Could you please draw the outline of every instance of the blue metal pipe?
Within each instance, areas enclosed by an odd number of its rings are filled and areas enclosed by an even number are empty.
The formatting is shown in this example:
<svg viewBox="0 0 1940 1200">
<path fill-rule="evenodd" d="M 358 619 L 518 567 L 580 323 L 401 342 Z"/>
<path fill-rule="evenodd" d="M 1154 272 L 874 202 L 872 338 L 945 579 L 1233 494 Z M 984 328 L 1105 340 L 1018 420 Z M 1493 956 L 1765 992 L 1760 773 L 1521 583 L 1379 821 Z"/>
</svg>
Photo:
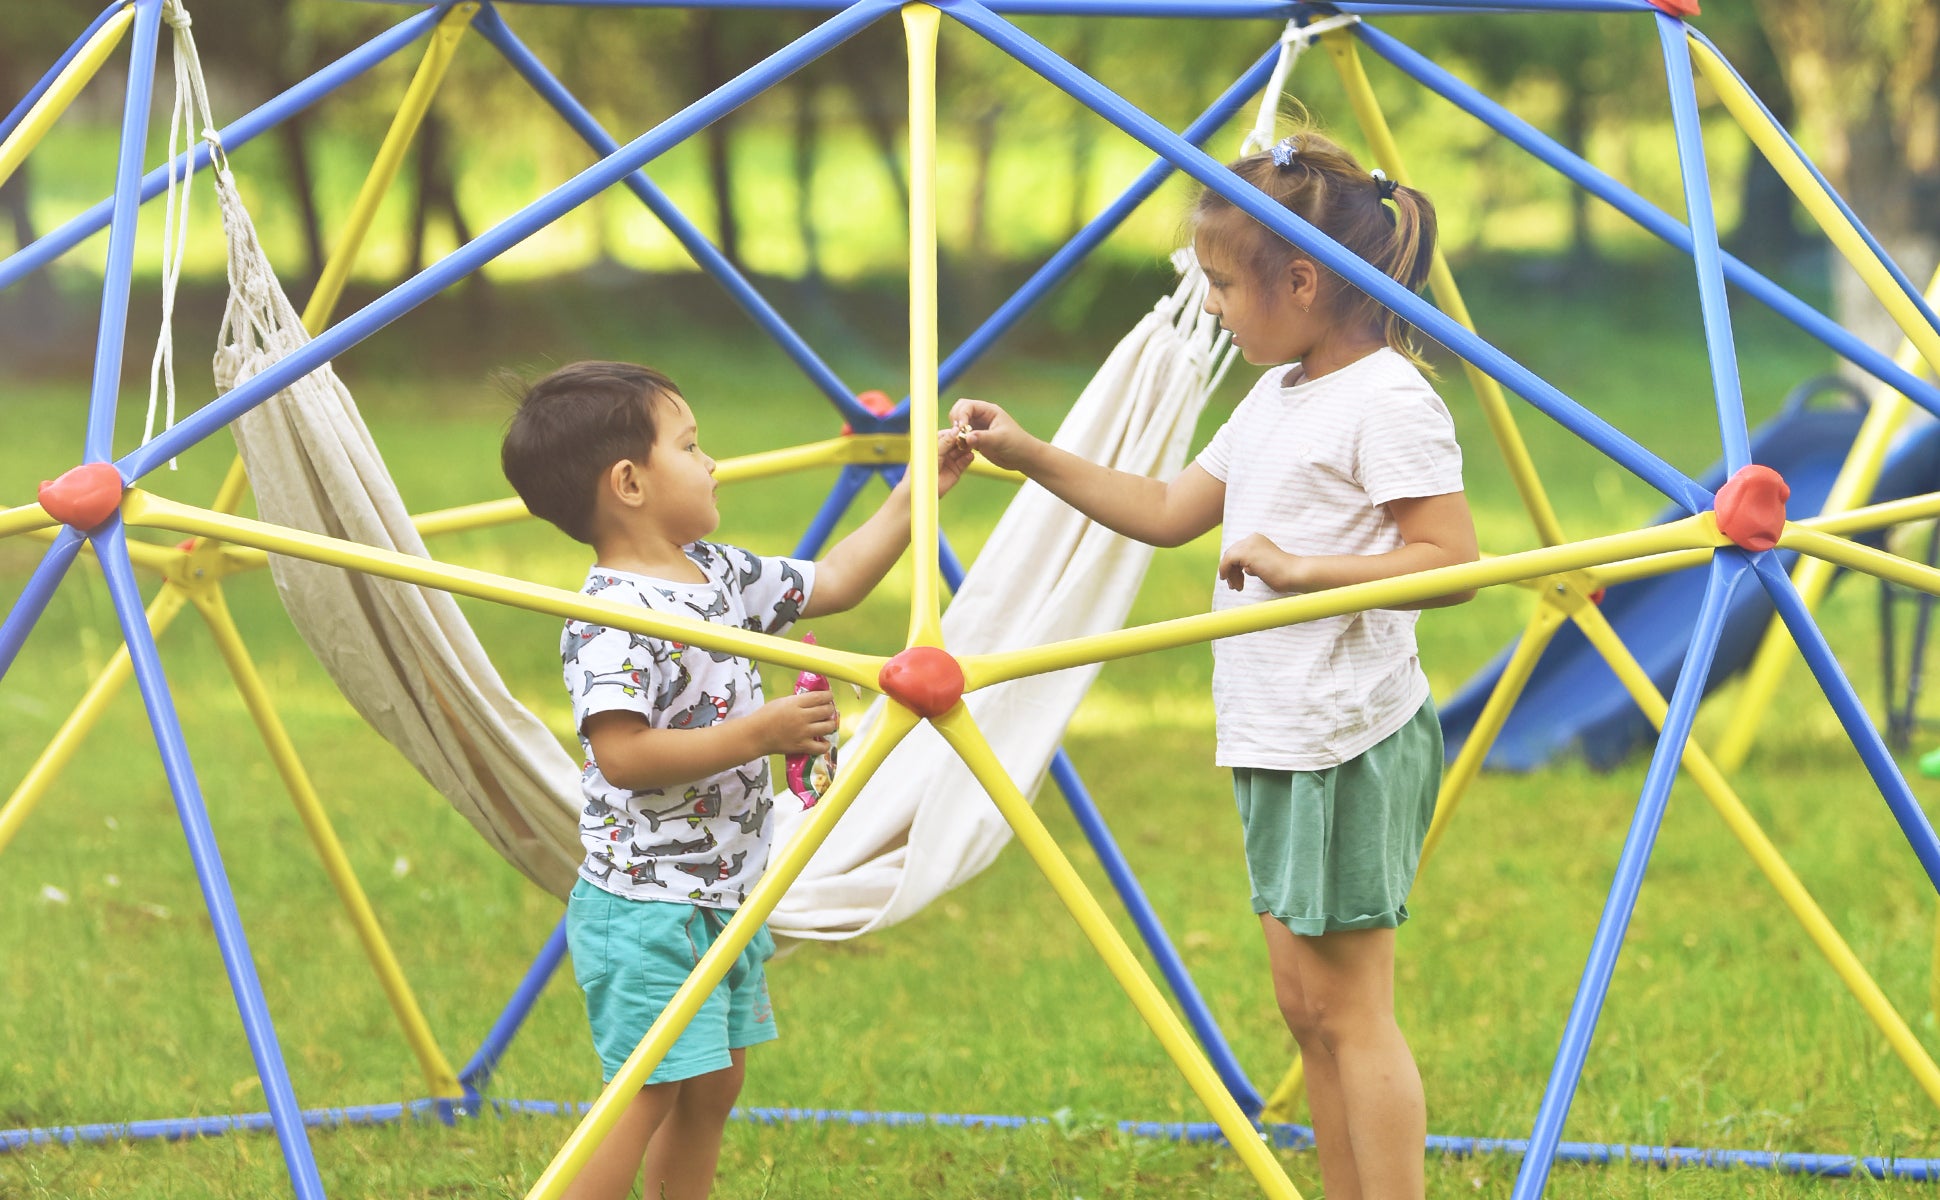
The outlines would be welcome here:
<svg viewBox="0 0 1940 1200">
<path fill-rule="evenodd" d="M 29 634 L 44 611 L 56 589 L 75 559 L 85 539 L 71 527 L 63 527 L 48 548 L 0 627 L 0 680 L 4 678 Z"/>
<path fill-rule="evenodd" d="M 128 0 L 113 0 L 28 91 L 0 123 L 0 141 L 4 141 L 12 132 L 65 68 L 104 25 L 125 6 Z"/>
<path fill-rule="evenodd" d="M 1713 503 L 1710 492 L 1573 400 L 1279 204 L 1243 182 L 1219 164 L 974 0 L 954 0 L 943 7 L 950 15 L 1102 115 L 1143 144 L 1172 160 L 1190 175 L 1451 350 L 1466 359 L 1666 495 L 1689 513 L 1703 511 Z"/>
<path fill-rule="evenodd" d="M 871 466 L 852 464 L 843 467 L 820 508 L 798 543 L 793 556 L 797 558 L 813 559 L 820 556 L 831 534 L 876 470 Z"/>
<path fill-rule="evenodd" d="M 1444 14 L 1563 12 L 1656 12 L 1647 0 L 1503 0 L 1499 3 L 1478 4 L 1475 0 L 1367 0 L 1325 5 L 1298 0 L 996 0 L 987 7 L 1006 14 L 1204 19 L 1287 19 L 1305 12 L 1335 10 L 1358 13 L 1421 13 Z M 845 0 L 508 0 L 518 4 L 537 7 L 626 8 L 680 8 L 831 11 L 845 7 Z M 416 0 L 365 0 L 372 3 L 409 4 Z M 938 0 L 938 6 L 948 8 L 953 0 Z"/>
<path fill-rule="evenodd" d="M 1746 91 L 1806 168 L 1888 272 L 1929 325 L 1940 331 L 1940 320 L 1920 289 L 1887 252 L 1844 199 L 1800 148 L 1789 132 L 1771 113 L 1760 97 L 1746 84 Z M 1743 85 L 1744 79 L 1710 40 L 1694 29 L 1688 29 L 1688 33 L 1714 52 L 1725 68 Z"/>
<path fill-rule="evenodd" d="M 458 1073 L 457 1079 L 471 1094 L 482 1090 L 563 959 L 567 949 L 566 923 L 563 915 L 529 967 L 506 1005 L 470 1059 Z"/>
<path fill-rule="evenodd" d="M 601 161 L 535 201 L 225 395 L 210 402 L 122 461 L 123 475 L 132 482 L 408 312 L 696 132 L 735 109 L 858 32 L 897 5 L 895 0 L 862 0 L 632 142 L 617 155 Z"/>
<path fill-rule="evenodd" d="M 751 284 L 744 274 L 690 221 L 644 171 L 634 171 L 623 182 L 670 231 L 699 266 L 723 286 L 741 309 L 766 331 L 847 420 L 859 427 L 878 419 L 857 401 L 853 392 Z M 602 158 L 618 152 L 621 146 L 518 38 L 488 2 L 473 19 L 473 27 L 498 49 L 521 75 Z"/>
<path fill-rule="evenodd" d="M 1753 567 L 1810 667 L 1936 891 L 1940 891 L 1940 840 L 1850 683 L 1818 625 L 1774 553 L 1756 554 Z"/>
<path fill-rule="evenodd" d="M 437 23 L 452 0 L 415 15 L 363 45 L 221 130 L 219 136 L 230 153 L 406 47 Z M 0 261 L 0 290 L 57 258 L 108 224 L 114 212 L 114 200 L 110 197 Z M 193 149 L 148 173 L 142 180 L 140 199 L 144 203 L 165 191 L 171 165 L 179 176 L 185 158 L 191 173 L 202 171 L 209 163 L 210 147 L 200 141 Z"/>
<path fill-rule="evenodd" d="M 1638 225 L 1684 253 L 1692 253 L 1695 243 L 1688 229 L 1608 175 L 1394 37 L 1363 23 L 1354 29 L 1371 51 L 1633 220 Z M 1940 416 L 1940 389 L 1899 367 L 1889 358 L 1733 256 L 1724 253 L 1722 261 L 1726 279 L 1863 370 Z"/>
<path fill-rule="evenodd" d="M 1513 1200 L 1537 1200 L 1542 1195 L 1631 916 L 1721 636 L 1731 594 L 1746 569 L 1743 552 L 1731 546 L 1715 553 L 1709 571 L 1709 580 L 1692 635 L 1599 922 L 1513 1191 Z"/>
<path fill-rule="evenodd" d="M 136 0 L 114 201 L 103 284 L 84 456 L 84 462 L 106 461 L 112 456 L 115 412 L 119 389 L 139 207 L 139 187 L 145 155 L 146 138 L 163 0 Z"/>
<path fill-rule="evenodd" d="M 170 691 L 149 626 L 119 517 L 114 518 L 92 537 L 123 632 L 212 925 L 295 1193 L 300 1200 L 322 1200 L 324 1192 L 258 975 L 184 739 Z"/>
<path fill-rule="evenodd" d="M 275 1122 L 269 1112 L 218 1116 L 159 1119 L 0 1131 L 0 1154 L 38 1145 L 94 1144 L 112 1141 L 166 1140 L 171 1141 L 273 1131 Z M 300 1115 L 303 1126 L 310 1128 L 381 1124 L 430 1112 L 436 1102 L 430 1099 L 407 1103 L 393 1103 L 304 1110 Z"/>
<path fill-rule="evenodd" d="M 1701 311 L 1727 476 L 1751 463 L 1749 434 L 1721 265 L 1721 252 L 1684 22 L 1662 13 L 1657 21 L 1666 72 L 1696 270 Z"/>
<path fill-rule="evenodd" d="M 939 391 L 947 389 L 956 381 L 1050 291 L 1061 283 L 1177 169 L 1163 156 L 1152 164 L 1111 204 L 1061 247 L 994 313 L 944 361 L 939 370 Z M 1280 54 L 1277 45 L 1266 53 L 1179 136 L 1196 147 L 1220 129 L 1265 85 Z M 905 428 L 910 401 L 905 397 L 894 414 L 903 418 Z"/>
</svg>

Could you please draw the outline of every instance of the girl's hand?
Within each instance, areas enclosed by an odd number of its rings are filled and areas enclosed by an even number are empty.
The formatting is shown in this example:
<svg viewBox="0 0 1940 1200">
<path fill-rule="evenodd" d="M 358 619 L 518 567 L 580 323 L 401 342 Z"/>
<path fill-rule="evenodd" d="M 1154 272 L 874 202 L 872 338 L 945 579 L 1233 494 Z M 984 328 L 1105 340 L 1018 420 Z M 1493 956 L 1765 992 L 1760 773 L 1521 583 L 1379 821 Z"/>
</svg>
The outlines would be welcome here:
<svg viewBox="0 0 1940 1200">
<path fill-rule="evenodd" d="M 1301 558 L 1283 551 L 1263 535 L 1255 533 L 1242 538 L 1222 553 L 1217 575 L 1234 591 L 1242 590 L 1248 575 L 1258 578 L 1272 590 L 1281 593 L 1292 593 L 1308 590 L 1300 568 Z"/>
<path fill-rule="evenodd" d="M 938 497 L 946 495 L 958 482 L 975 457 L 973 451 L 960 438 L 955 429 L 947 428 L 940 431 L 938 437 Z"/>
<path fill-rule="evenodd" d="M 818 754 L 828 752 L 828 737 L 839 728 L 840 717 L 832 693 L 827 690 L 814 690 L 779 697 L 765 704 L 747 719 L 759 723 L 763 754 Z"/>
<path fill-rule="evenodd" d="M 950 410 L 950 420 L 954 428 L 945 434 L 960 432 L 960 443 L 967 449 L 983 456 L 997 466 L 1009 469 L 1021 469 L 1030 448 L 1039 441 L 1023 429 L 999 406 L 987 402 L 965 398 L 957 401 Z"/>
</svg>

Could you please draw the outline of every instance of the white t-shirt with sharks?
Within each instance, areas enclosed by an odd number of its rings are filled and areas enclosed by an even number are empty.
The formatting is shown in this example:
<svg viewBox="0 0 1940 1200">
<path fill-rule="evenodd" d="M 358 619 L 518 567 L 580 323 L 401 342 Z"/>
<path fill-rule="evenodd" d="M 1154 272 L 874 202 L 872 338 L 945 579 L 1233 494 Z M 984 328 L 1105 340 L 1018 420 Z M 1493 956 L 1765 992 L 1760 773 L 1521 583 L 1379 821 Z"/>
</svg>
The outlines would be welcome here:
<svg viewBox="0 0 1940 1200">
<path fill-rule="evenodd" d="M 567 621 L 560 644 L 565 676 L 583 751 L 581 836 L 587 855 L 579 873 L 596 886 L 629 899 L 671 901 L 725 909 L 738 907 L 765 867 L 771 841 L 774 797 L 766 758 L 687 784 L 635 791 L 613 785 L 601 774 L 583 729 L 590 715 L 611 710 L 637 712 L 657 729 L 698 729 L 750 714 L 765 702 L 758 669 L 747 658 L 580 621 Z M 697 541 L 684 549 L 707 577 L 702 583 L 670 581 L 594 566 L 582 590 L 584 594 L 733 627 L 778 634 L 795 623 L 814 585 L 813 561 L 756 555 L 737 547 Z"/>
</svg>

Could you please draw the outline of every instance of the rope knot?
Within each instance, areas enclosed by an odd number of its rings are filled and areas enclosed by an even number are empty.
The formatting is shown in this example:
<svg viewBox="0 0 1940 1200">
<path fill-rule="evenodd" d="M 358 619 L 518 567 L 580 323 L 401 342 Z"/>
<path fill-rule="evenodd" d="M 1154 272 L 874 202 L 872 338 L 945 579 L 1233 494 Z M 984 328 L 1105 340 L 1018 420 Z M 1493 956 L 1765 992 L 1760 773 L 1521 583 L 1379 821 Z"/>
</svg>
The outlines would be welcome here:
<svg viewBox="0 0 1940 1200">
<path fill-rule="evenodd" d="M 162 11 L 162 18 L 172 27 L 179 30 L 186 30 L 192 26 L 192 18 L 189 12 L 183 6 L 180 0 L 164 0 Z"/>
</svg>

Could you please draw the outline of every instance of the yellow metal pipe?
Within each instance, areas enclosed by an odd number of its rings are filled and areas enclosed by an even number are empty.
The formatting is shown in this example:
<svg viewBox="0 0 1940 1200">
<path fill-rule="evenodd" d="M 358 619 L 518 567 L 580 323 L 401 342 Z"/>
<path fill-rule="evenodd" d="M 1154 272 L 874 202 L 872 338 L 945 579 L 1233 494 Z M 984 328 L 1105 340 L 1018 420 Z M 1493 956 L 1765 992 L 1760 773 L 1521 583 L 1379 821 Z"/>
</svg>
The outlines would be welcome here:
<svg viewBox="0 0 1940 1200">
<path fill-rule="evenodd" d="M 1780 687 L 1793 658 L 1791 637 L 1783 622 L 1770 622 L 1735 706 L 1717 746 L 1717 761 L 1726 773 L 1738 771 L 1748 757 L 1764 715 Z M 1896 434 L 1913 407 L 1911 400 L 1895 391 L 1874 402 L 1822 508 L 1822 514 L 1836 514 L 1854 509 L 1872 493 Z M 1835 569 L 1823 560 L 1802 557 L 1793 570 L 1793 581 L 1809 611 L 1815 611 L 1834 579 Z M 1905 342 L 1896 356 L 1896 364 L 1910 371 L 1918 371 L 1922 361 L 1912 342 Z M 1940 271 L 1936 271 L 1926 293 L 1929 301 L 1940 304 Z"/>
<path fill-rule="evenodd" d="M 1292 1061 L 1287 1071 L 1264 1104 L 1261 1111 L 1261 1122 L 1269 1124 L 1286 1124 L 1296 1122 L 1299 1114 L 1299 1106 L 1304 1096 L 1304 1061 L 1296 1046 Z"/>
<path fill-rule="evenodd" d="M 36 503 L 0 511 L 0 539 L 38 530 L 58 529 L 62 523 L 49 515 Z"/>
<path fill-rule="evenodd" d="M 129 526 L 166 528 L 472 597 L 563 618 L 572 618 L 724 651 L 778 665 L 811 670 L 874 690 L 884 658 L 835 650 L 689 618 L 658 613 L 634 605 L 603 601 L 575 592 L 276 526 L 182 504 L 133 488 L 124 496 L 123 519 Z"/>
<path fill-rule="evenodd" d="M 1729 112 L 1775 169 L 1928 364 L 1940 372 L 1940 331 L 1929 324 L 1813 173 L 1806 162 L 1789 143 L 1780 128 L 1725 63 L 1698 38 L 1690 38 L 1691 53 Z"/>
<path fill-rule="evenodd" d="M 1425 836 L 1417 871 L 1425 869 L 1467 791 L 1479 773 L 1502 728 L 1530 678 L 1542 654 L 1568 616 L 1565 607 L 1547 599 L 1539 603 L 1513 653 L 1455 761 L 1444 774 L 1429 831 Z"/>
<path fill-rule="evenodd" d="M 1712 762 L 1695 741 L 1687 740 L 1681 763 L 1794 916 L 1931 1100 L 1940 1107 L 1940 1069 L 1861 963 Z M 1581 631 L 1604 658 L 1653 725 L 1661 731 L 1668 709 L 1667 701 L 1598 608 L 1584 604 L 1572 614 Z"/>
<path fill-rule="evenodd" d="M 0 146 L 0 186 L 4 184 L 92 79 L 129 29 L 134 17 L 134 5 L 130 2 L 105 23 L 73 57 Z"/>
<path fill-rule="evenodd" d="M 1501 387 L 1496 380 L 1465 360 L 1461 364 L 1502 454 L 1505 464 L 1543 545 L 1557 545 L 1567 541 Z M 1399 148 L 1366 75 L 1353 34 L 1343 28 L 1321 35 L 1362 131 L 1383 171 L 1394 181 L 1410 187 L 1414 185 L 1400 154 Z M 1432 254 L 1429 287 L 1439 309 L 1473 333 L 1475 326 L 1438 243 Z"/>
<path fill-rule="evenodd" d="M 130 559 L 137 568 L 145 569 L 163 576 L 182 561 L 183 553 L 179 548 L 162 546 L 127 538 L 126 543 Z M 33 530 L 24 535 L 36 541 L 50 543 L 58 536 L 59 525 L 49 528 Z M 95 557 L 92 541 L 82 545 L 81 554 L 91 560 Z"/>
<path fill-rule="evenodd" d="M 1940 595 L 1940 570 L 1830 534 L 1791 525 L 1778 542 L 1782 548 L 1789 549 L 1932 594 Z"/>
<path fill-rule="evenodd" d="M 356 199 L 339 242 L 325 266 L 302 315 L 304 326 L 313 334 L 327 325 L 381 202 L 387 192 L 449 66 L 457 44 L 479 7 L 477 3 L 462 3 L 449 10 L 431 34 L 426 51 L 405 94 Z"/>
<path fill-rule="evenodd" d="M 1659 526 L 1304 595 L 1013 651 L 962 658 L 967 691 L 1017 678 L 1352 612 L 1413 603 L 1452 593 L 1567 572 L 1656 553 L 1724 544 L 1709 511 Z"/>
<path fill-rule="evenodd" d="M 341 901 L 434 1096 L 458 1099 L 465 1093 L 439 1046 L 316 792 L 229 613 L 220 588 L 206 587 L 190 592 L 190 598 L 208 623 L 218 650 L 228 666 L 238 690 L 291 797 L 326 874 Z"/>
<path fill-rule="evenodd" d="M 1249 1122 L 1180 1021 L 1001 764 L 962 703 L 931 723 L 969 767 L 1102 959 L 1267 1195 L 1298 1200 L 1299 1195 L 1265 1141 Z"/>
<path fill-rule="evenodd" d="M 915 725 L 918 718 L 894 702 L 856 743 L 852 758 L 845 756 L 844 768 L 798 834 L 780 849 L 748 896 L 587 1113 L 527 1193 L 527 1200 L 552 1200 L 566 1189 L 637 1093 L 803 869 L 866 782 L 890 752 Z"/>
<path fill-rule="evenodd" d="M 123 644 L 91 685 L 0 810 L 0 852 L 4 850 L 100 719 L 107 706 L 132 674 L 130 655 Z M 166 582 L 147 608 L 146 617 L 152 636 L 159 637 L 180 612 L 187 595 L 179 588 Z"/>
<path fill-rule="evenodd" d="M 940 12 L 928 4 L 905 4 L 901 10 L 909 58 L 909 169 L 911 434 L 917 440 L 910 449 L 911 542 L 914 572 L 908 645 L 942 645 L 937 482 L 939 471 L 935 435 L 938 428 L 937 241 L 936 198 L 936 49 Z"/>
<path fill-rule="evenodd" d="M 1710 550 L 1692 550 L 1652 556 L 1591 568 L 1588 572 L 1599 586 L 1612 586 L 1637 580 L 1659 576 L 1709 562 Z"/>
<path fill-rule="evenodd" d="M 233 459 L 211 506 L 215 511 L 231 514 L 238 512 L 248 488 L 246 468 L 242 458 L 238 455 Z"/>
<path fill-rule="evenodd" d="M 1855 509 L 1845 513 L 1815 517 L 1788 523 L 1788 528 L 1804 529 L 1843 536 L 1912 521 L 1940 516 L 1940 492 L 1933 492 Z"/>
</svg>

